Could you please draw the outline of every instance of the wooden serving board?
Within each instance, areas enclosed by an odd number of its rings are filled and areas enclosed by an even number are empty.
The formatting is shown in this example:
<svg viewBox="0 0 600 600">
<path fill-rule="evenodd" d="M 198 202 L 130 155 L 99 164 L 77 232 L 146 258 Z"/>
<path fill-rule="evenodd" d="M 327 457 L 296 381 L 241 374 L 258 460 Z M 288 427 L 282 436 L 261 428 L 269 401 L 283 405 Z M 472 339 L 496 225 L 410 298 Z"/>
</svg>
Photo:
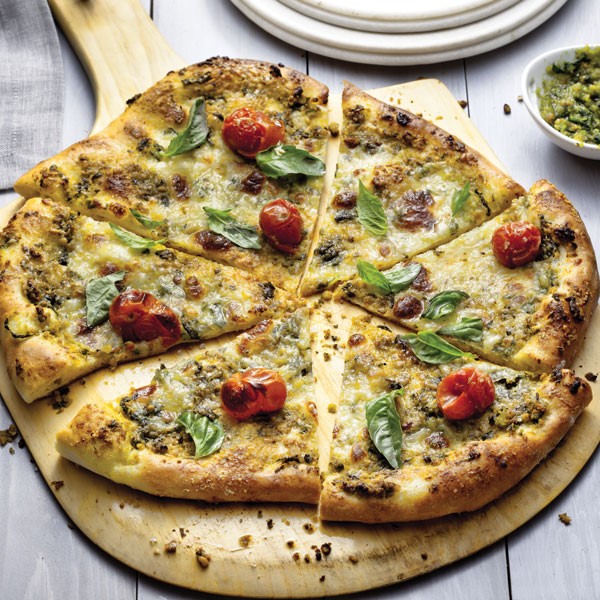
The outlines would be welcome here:
<svg viewBox="0 0 600 600">
<path fill-rule="evenodd" d="M 374 526 L 318 522 L 317 507 L 296 505 L 208 504 L 156 498 L 110 482 L 62 459 L 53 448 L 55 435 L 85 402 L 99 402 L 121 396 L 132 387 L 146 384 L 159 364 L 172 364 L 197 352 L 197 345 L 173 350 L 167 355 L 98 372 L 70 386 L 65 409 L 58 408 L 52 401 L 42 400 L 32 405 L 25 404 L 9 382 L 3 357 L 0 362 L 0 392 L 47 483 L 71 519 L 92 541 L 120 561 L 148 575 L 173 584 L 207 592 L 242 596 L 289 598 L 334 595 L 374 588 L 420 575 L 471 554 L 514 531 L 554 499 L 580 471 L 600 441 L 600 400 L 595 399 L 560 446 L 515 489 L 480 511 L 420 523 Z M 111 0 L 74 3 L 67 0 L 51 0 L 51 5 L 89 69 L 100 100 L 95 130 L 104 125 L 122 109 L 124 98 L 144 89 L 168 69 L 184 63 L 168 49 L 137 3 Z M 311 322 L 316 393 L 320 417 L 321 467 L 327 464 L 327 448 L 334 417 L 326 408 L 337 401 L 343 365 L 343 348 L 352 316 L 361 309 L 325 301 L 314 310 Z M 496 157 L 446 88 L 437 80 L 425 80 L 373 91 L 378 98 L 422 114 L 498 163 Z M 596 343 L 600 333 L 600 315 L 595 314 L 584 350 L 574 364 L 580 374 L 599 371 L 600 353 Z M 124 34 L 137 40 L 134 60 L 157 60 L 159 73 L 155 67 L 133 69 L 134 61 L 120 53 L 125 46 Z M 103 40 L 111 28 L 110 60 L 106 60 L 105 46 L 92 42 L 101 28 Z M 0 225 L 4 225 L 20 204 L 16 203 L 0 211 Z M 328 157 L 329 177 L 333 174 L 337 148 L 332 143 Z M 206 569 L 199 564 L 196 554 L 199 549 L 211 559 Z M 332 98 L 332 118 L 339 121 L 339 99 Z M 130 73 L 138 88 L 118 85 Z M 224 341 L 222 337 L 205 345 L 216 348 Z M 164 546 L 174 543 L 176 552 L 167 552 Z M 111 23 L 109 14 L 118 15 Z"/>
</svg>

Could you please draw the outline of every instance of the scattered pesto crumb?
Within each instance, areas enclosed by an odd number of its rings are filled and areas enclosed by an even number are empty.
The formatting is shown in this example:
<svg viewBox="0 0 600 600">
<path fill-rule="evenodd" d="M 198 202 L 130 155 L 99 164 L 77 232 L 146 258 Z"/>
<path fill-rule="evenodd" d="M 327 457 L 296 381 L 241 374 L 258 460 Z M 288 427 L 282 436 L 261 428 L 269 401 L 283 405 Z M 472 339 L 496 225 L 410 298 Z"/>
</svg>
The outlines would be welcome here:
<svg viewBox="0 0 600 600">
<path fill-rule="evenodd" d="M 300 559 L 300 554 L 297 552 L 295 552 L 292 556 L 293 560 L 295 561 L 299 561 Z"/>
<path fill-rule="evenodd" d="M 505 114 L 511 114 L 512 110 L 510 105 L 506 103 L 503 106 L 504 115 Z"/>
<path fill-rule="evenodd" d="M 327 352 L 324 352 L 323 357 L 323 358 L 325 362 L 329 362 L 331 359 L 331 354 Z"/>
<path fill-rule="evenodd" d="M 267 521 L 267 525 L 268 529 L 272 529 L 274 525 L 273 519 L 268 519 Z"/>
<path fill-rule="evenodd" d="M 293 548 L 295 545 L 295 540 L 294 540 L 291 539 L 286 541 L 286 544 L 289 548 Z"/>
<path fill-rule="evenodd" d="M 15 450 L 14 447 L 11 446 L 9 449 L 9 454 L 13 455 L 15 454 Z"/>
<path fill-rule="evenodd" d="M 311 561 L 309 554 L 305 554 L 304 557 L 304 562 L 306 563 L 310 563 Z"/>
<path fill-rule="evenodd" d="M 348 558 L 351 563 L 353 564 L 357 564 L 359 561 L 358 557 L 355 555 L 350 555 Z"/>
<path fill-rule="evenodd" d="M 252 536 L 248 534 L 244 535 L 239 538 L 238 542 L 241 547 L 248 547 L 252 541 Z"/>
<path fill-rule="evenodd" d="M 572 521 L 572 519 L 566 512 L 564 513 L 560 513 L 558 516 L 559 520 L 566 526 L 570 525 Z"/>
<path fill-rule="evenodd" d="M 209 556 L 204 552 L 203 548 L 200 548 L 195 551 L 197 561 L 201 568 L 205 569 L 208 568 L 210 560 L 210 556 Z"/>
<path fill-rule="evenodd" d="M 326 542 L 321 545 L 321 551 L 324 556 L 329 556 L 327 555 L 331 554 L 331 544 L 330 542 Z"/>
<path fill-rule="evenodd" d="M 122 509 L 124 509 L 125 505 L 125 503 L 124 502 L 120 502 L 119 504 L 119 508 Z"/>
<path fill-rule="evenodd" d="M 262 510 L 258 510 L 257 514 L 257 518 L 261 518 L 263 517 L 263 513 Z"/>
<path fill-rule="evenodd" d="M 57 491 L 64 486 L 64 481 L 60 480 L 56 480 L 58 481 L 52 481 L 51 484 L 53 486 L 55 491 Z"/>
<path fill-rule="evenodd" d="M 339 125 L 337 122 L 333 122 L 329 124 L 329 131 L 332 137 L 338 137 L 339 135 L 340 130 Z"/>
<path fill-rule="evenodd" d="M 181 527 L 179 529 L 180 536 L 182 539 L 186 537 L 187 533 L 185 529 Z"/>
<path fill-rule="evenodd" d="M 422 553 L 421 556 L 422 560 L 424 560 L 424 561 L 428 560 L 428 554 L 426 553 Z"/>
<path fill-rule="evenodd" d="M 596 381 L 598 377 L 598 373 L 595 373 L 589 372 L 585 374 L 586 381 L 587 380 L 591 382 L 595 382 Z"/>
<path fill-rule="evenodd" d="M 327 408 L 328 412 L 332 414 L 335 414 L 337 411 L 337 405 L 333 403 L 329 403 Z"/>
<path fill-rule="evenodd" d="M 304 529 L 309 533 L 313 533 L 314 531 L 314 525 L 311 523 L 306 523 L 304 524 L 303 525 L 303 529 Z"/>
<path fill-rule="evenodd" d="M 465 109 L 468 105 L 468 101 L 463 99 L 461 100 L 458 101 L 458 102 L 461 107 L 461 108 Z"/>
<path fill-rule="evenodd" d="M 173 540 L 164 545 L 164 551 L 169 554 L 173 554 L 176 553 L 177 549 L 177 542 Z"/>
<path fill-rule="evenodd" d="M 0 446 L 3 446 L 13 441 L 17 437 L 18 433 L 17 428 L 15 424 L 10 424 L 6 430 L 0 430 Z"/>
<path fill-rule="evenodd" d="M 323 576 L 320 576 L 319 580 L 321 583 L 325 581 L 325 575 L 321 575 Z"/>
</svg>

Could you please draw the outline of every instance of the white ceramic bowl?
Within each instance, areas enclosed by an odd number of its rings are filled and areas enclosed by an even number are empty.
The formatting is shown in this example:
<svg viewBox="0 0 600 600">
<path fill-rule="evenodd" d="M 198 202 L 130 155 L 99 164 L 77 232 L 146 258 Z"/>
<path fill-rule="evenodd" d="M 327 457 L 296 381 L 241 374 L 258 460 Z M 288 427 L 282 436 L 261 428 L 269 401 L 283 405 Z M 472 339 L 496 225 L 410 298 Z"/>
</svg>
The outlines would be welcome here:
<svg viewBox="0 0 600 600">
<path fill-rule="evenodd" d="M 600 145 L 579 142 L 559 132 L 546 122 L 540 115 L 536 90 L 540 88 L 543 79 L 548 77 L 546 68 L 556 61 L 572 61 L 575 57 L 575 51 L 585 45 L 555 49 L 547 52 L 533 59 L 524 69 L 521 82 L 523 99 L 529 112 L 543 133 L 553 142 L 561 148 L 573 154 L 586 158 L 600 160 Z M 597 45 L 590 44 L 590 48 Z"/>
</svg>

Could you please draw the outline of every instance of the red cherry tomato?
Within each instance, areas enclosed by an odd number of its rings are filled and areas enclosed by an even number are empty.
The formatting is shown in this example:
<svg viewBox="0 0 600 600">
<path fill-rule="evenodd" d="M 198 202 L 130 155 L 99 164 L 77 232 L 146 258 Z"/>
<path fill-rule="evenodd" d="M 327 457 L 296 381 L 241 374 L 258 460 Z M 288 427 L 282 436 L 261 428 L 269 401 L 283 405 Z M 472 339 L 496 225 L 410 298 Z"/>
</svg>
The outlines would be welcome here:
<svg viewBox="0 0 600 600">
<path fill-rule="evenodd" d="M 437 403 L 445 418 L 451 420 L 463 420 L 483 413 L 492 403 L 495 397 L 495 390 L 493 382 L 490 376 L 472 367 L 464 367 L 446 376 L 440 383 L 437 390 Z"/>
<path fill-rule="evenodd" d="M 225 382 L 221 389 L 221 398 L 225 411 L 233 417 L 239 420 L 244 420 L 263 412 L 273 412 L 282 408 L 287 396 L 286 384 L 280 374 L 269 369 L 261 368 L 253 368 L 241 373 L 236 373 Z"/>
<path fill-rule="evenodd" d="M 116 297 L 113 301 L 109 310 L 109 319 L 112 326 L 125 341 L 150 341 L 161 337 L 164 346 L 169 346 L 179 341 L 181 334 L 181 326 L 177 315 L 168 307 L 151 294 L 140 290 L 127 290 Z"/>
<path fill-rule="evenodd" d="M 278 120 L 272 119 L 265 114 L 250 107 L 244 107 L 234 111 L 224 119 L 222 131 L 222 137 L 226 145 L 233 151 L 247 158 L 253 158 L 260 152 L 283 141 L 285 136 L 285 126 Z"/>
<path fill-rule="evenodd" d="M 512 268 L 524 265 L 535 260 L 538 254 L 541 243 L 541 233 L 538 227 L 527 222 L 521 221 L 506 223 L 495 230 L 492 237 L 492 246 L 494 254 L 500 263 L 507 267 Z"/>
<path fill-rule="evenodd" d="M 263 206 L 259 216 L 259 225 L 270 245 L 283 252 L 290 254 L 294 253 L 302 238 L 302 234 L 303 224 L 301 215 L 295 205 L 284 199 L 280 198 L 269 202 Z"/>
</svg>

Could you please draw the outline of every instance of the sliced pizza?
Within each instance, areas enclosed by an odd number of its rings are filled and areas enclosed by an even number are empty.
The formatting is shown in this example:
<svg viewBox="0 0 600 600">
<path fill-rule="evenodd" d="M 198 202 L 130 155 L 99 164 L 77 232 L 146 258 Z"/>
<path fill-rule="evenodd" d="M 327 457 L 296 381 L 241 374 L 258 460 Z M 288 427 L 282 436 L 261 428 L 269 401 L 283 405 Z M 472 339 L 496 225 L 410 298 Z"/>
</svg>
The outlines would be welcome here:
<svg viewBox="0 0 600 600">
<path fill-rule="evenodd" d="M 254 61 L 216 58 L 170 73 L 146 92 L 131 99 L 125 112 L 100 133 L 76 144 L 36 166 L 15 184 L 15 190 L 25 197 L 43 196 L 64 202 L 80 212 L 105 219 L 141 235 L 148 235 L 135 213 L 156 223 L 152 238 L 165 240 L 166 245 L 242 268 L 287 289 L 295 290 L 304 265 L 320 201 L 328 134 L 327 111 L 328 88 L 304 74 L 280 65 Z"/>
<path fill-rule="evenodd" d="M 368 523 L 422 520 L 481 508 L 517 484 L 556 446 L 591 399 L 590 385 L 569 370 L 558 370 L 551 374 L 536 375 L 472 359 L 469 355 L 443 347 L 420 356 L 428 363 L 416 357 L 405 338 L 356 319 L 348 344 L 340 403 L 334 428 L 329 468 L 325 475 L 319 515 L 325 520 L 359 521 Z"/>
<path fill-rule="evenodd" d="M 506 208 L 512 199 L 523 193 L 523 189 L 481 155 L 433 124 L 408 112 L 379 101 L 347 83 L 342 94 L 343 120 L 341 145 L 330 202 L 309 269 L 301 288 L 305 295 L 324 289 L 337 281 L 347 279 L 354 275 L 358 257 L 368 261 L 380 268 L 388 268 L 406 258 L 434 247 L 485 221 Z"/>
<path fill-rule="evenodd" d="M 65 385 L 80 376 L 102 367 L 162 352 L 175 344 L 212 338 L 226 332 L 246 329 L 267 318 L 281 315 L 296 308 L 299 302 L 287 293 L 242 271 L 165 247 L 160 241 L 138 236 L 116 226 L 75 213 L 66 206 L 44 199 L 29 199 L 0 235 L 0 339 L 12 380 L 23 398 L 29 402 Z"/>
<path fill-rule="evenodd" d="M 318 466 L 317 414 L 314 396 L 307 308 L 279 320 L 266 320 L 214 351 L 206 351 L 171 368 L 160 368 L 147 386 L 133 390 L 121 399 L 99 405 L 85 405 L 57 438 L 57 449 L 65 457 L 111 480 L 155 495 L 215 502 L 259 501 L 316 503 L 319 497 L 320 481 Z"/>
<path fill-rule="evenodd" d="M 595 254 L 585 226 L 573 205 L 549 182 L 542 180 L 534 184 L 528 194 L 514 201 L 511 207 L 492 220 L 435 249 L 414 257 L 411 261 L 382 273 L 367 261 L 358 261 L 360 276 L 342 285 L 339 291 L 343 297 L 377 314 L 415 330 L 439 333 L 454 343 L 494 362 L 520 369 L 549 372 L 560 366 L 569 366 L 581 347 L 593 312 L 598 303 L 599 283 Z"/>
</svg>

